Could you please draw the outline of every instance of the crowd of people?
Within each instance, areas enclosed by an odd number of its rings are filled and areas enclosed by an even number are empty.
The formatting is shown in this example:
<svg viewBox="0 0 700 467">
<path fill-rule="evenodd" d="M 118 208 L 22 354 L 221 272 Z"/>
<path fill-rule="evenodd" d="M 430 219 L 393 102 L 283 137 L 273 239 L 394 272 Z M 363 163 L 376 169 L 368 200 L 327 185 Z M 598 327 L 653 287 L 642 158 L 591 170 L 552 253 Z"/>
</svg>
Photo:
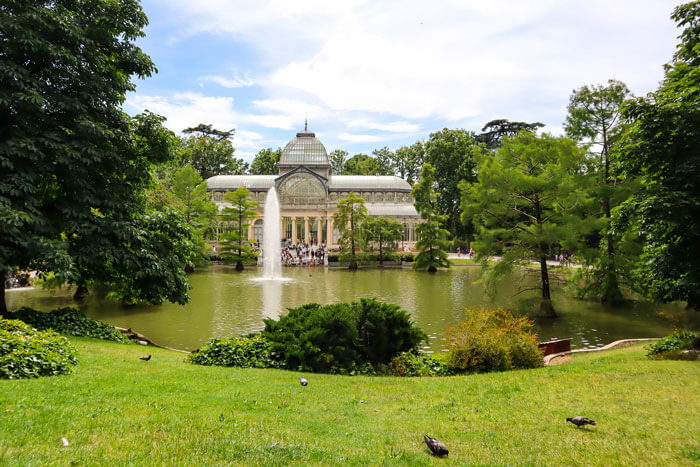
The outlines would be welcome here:
<svg viewBox="0 0 700 467">
<path fill-rule="evenodd" d="M 289 239 L 283 239 L 283 245 L 281 254 L 283 266 L 308 266 L 323 265 L 327 254 L 327 250 L 325 242 L 318 243 L 313 239 L 311 244 L 299 242 L 293 244 Z"/>
<path fill-rule="evenodd" d="M 467 247 L 458 247 L 457 250 L 457 256 L 460 257 L 463 255 L 471 259 L 475 256 L 475 254 L 474 249 L 470 247 L 467 251 Z"/>
</svg>

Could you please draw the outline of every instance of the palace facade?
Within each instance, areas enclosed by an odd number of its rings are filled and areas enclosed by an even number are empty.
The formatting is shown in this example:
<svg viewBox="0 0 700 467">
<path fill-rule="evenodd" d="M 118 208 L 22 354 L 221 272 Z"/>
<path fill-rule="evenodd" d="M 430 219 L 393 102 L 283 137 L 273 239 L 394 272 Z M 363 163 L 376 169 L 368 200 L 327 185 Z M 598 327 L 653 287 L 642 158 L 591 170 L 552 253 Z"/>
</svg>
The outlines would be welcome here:
<svg viewBox="0 0 700 467">
<path fill-rule="evenodd" d="M 395 176 L 333 175 L 325 146 L 305 127 L 304 131 L 298 133 L 284 148 L 278 165 L 279 175 L 219 175 L 207 179 L 208 189 L 220 210 L 227 205 L 223 199 L 223 193 L 245 187 L 251 191 L 252 195 L 261 205 L 258 214 L 249 227 L 248 238 L 262 241 L 264 220 L 263 208 L 268 190 L 274 186 L 279 198 L 281 221 L 281 237 L 295 242 L 300 241 L 305 243 L 324 242 L 331 248 L 337 247 L 338 231 L 333 226 L 333 215 L 337 209 L 337 203 L 353 192 L 363 197 L 369 216 L 386 216 L 404 224 L 404 237 L 402 243 L 403 248 L 413 248 L 416 240 L 415 227 L 421 220 L 413 204 L 412 188 L 408 182 Z"/>
</svg>

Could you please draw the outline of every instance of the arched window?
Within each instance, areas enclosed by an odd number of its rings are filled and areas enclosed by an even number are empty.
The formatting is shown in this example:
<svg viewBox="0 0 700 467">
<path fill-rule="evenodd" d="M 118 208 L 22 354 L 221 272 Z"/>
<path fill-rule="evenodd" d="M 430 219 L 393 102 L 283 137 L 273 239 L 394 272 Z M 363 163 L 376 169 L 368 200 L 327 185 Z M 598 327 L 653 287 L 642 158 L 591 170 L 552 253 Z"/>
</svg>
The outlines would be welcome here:
<svg viewBox="0 0 700 467">
<path fill-rule="evenodd" d="M 291 175 L 282 182 L 279 187 L 280 198 L 281 204 L 316 204 L 325 202 L 327 194 L 324 186 L 317 178 L 310 174 L 306 173 L 296 173 Z"/>
</svg>

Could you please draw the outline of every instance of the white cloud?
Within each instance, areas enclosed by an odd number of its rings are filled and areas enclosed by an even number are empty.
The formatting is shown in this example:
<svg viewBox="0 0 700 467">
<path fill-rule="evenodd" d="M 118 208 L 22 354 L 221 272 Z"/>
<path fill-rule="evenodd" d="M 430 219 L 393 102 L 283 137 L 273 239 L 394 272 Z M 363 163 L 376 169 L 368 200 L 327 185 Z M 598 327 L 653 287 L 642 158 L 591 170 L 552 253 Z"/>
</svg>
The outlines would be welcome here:
<svg viewBox="0 0 700 467">
<path fill-rule="evenodd" d="M 365 128 L 389 132 L 402 133 L 411 133 L 419 131 L 421 127 L 419 124 L 411 123 L 404 121 L 398 121 L 386 123 L 382 123 L 364 120 L 353 120 L 348 123 L 348 126 L 355 127 Z"/>
<path fill-rule="evenodd" d="M 338 135 L 338 138 L 345 141 L 354 142 L 378 142 L 383 141 L 384 138 L 380 136 L 374 135 L 358 134 L 342 133 Z"/>
<path fill-rule="evenodd" d="M 209 75 L 200 77 L 198 80 L 202 86 L 206 82 L 213 82 L 225 88 L 231 88 L 248 87 L 253 85 L 254 83 L 248 74 L 247 74 L 242 77 L 235 73 L 233 79 L 218 75 Z"/>
</svg>

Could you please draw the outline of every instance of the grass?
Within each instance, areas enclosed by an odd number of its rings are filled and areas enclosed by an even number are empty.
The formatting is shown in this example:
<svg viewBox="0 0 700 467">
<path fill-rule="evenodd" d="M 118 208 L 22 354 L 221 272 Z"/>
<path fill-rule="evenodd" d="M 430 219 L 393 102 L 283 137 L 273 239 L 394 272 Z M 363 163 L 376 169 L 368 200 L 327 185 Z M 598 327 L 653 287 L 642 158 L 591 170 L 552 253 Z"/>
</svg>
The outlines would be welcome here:
<svg viewBox="0 0 700 467">
<path fill-rule="evenodd" d="M 436 378 L 351 377 L 305 374 L 310 384 L 302 388 L 298 382 L 299 372 L 205 367 L 184 363 L 183 353 L 72 337 L 80 352 L 80 362 L 72 375 L 31 380 L 0 381 L 0 464 L 23 465 L 188 465 L 239 464 L 276 465 L 294 464 L 355 465 L 508 464 L 555 464 L 602 465 L 617 464 L 696 465 L 700 458 L 700 364 L 686 361 L 649 361 L 641 346 L 577 356 L 566 365 L 505 373 Z M 449 458 L 434 459 L 420 442 L 423 432 L 444 441 L 450 450 Z M 567 416 L 584 415 L 597 420 L 598 426 L 581 430 L 564 421 Z M 137 359 L 148 352 L 154 355 L 149 363 Z M 61 442 L 64 437 L 71 443 L 67 448 Z"/>
</svg>

